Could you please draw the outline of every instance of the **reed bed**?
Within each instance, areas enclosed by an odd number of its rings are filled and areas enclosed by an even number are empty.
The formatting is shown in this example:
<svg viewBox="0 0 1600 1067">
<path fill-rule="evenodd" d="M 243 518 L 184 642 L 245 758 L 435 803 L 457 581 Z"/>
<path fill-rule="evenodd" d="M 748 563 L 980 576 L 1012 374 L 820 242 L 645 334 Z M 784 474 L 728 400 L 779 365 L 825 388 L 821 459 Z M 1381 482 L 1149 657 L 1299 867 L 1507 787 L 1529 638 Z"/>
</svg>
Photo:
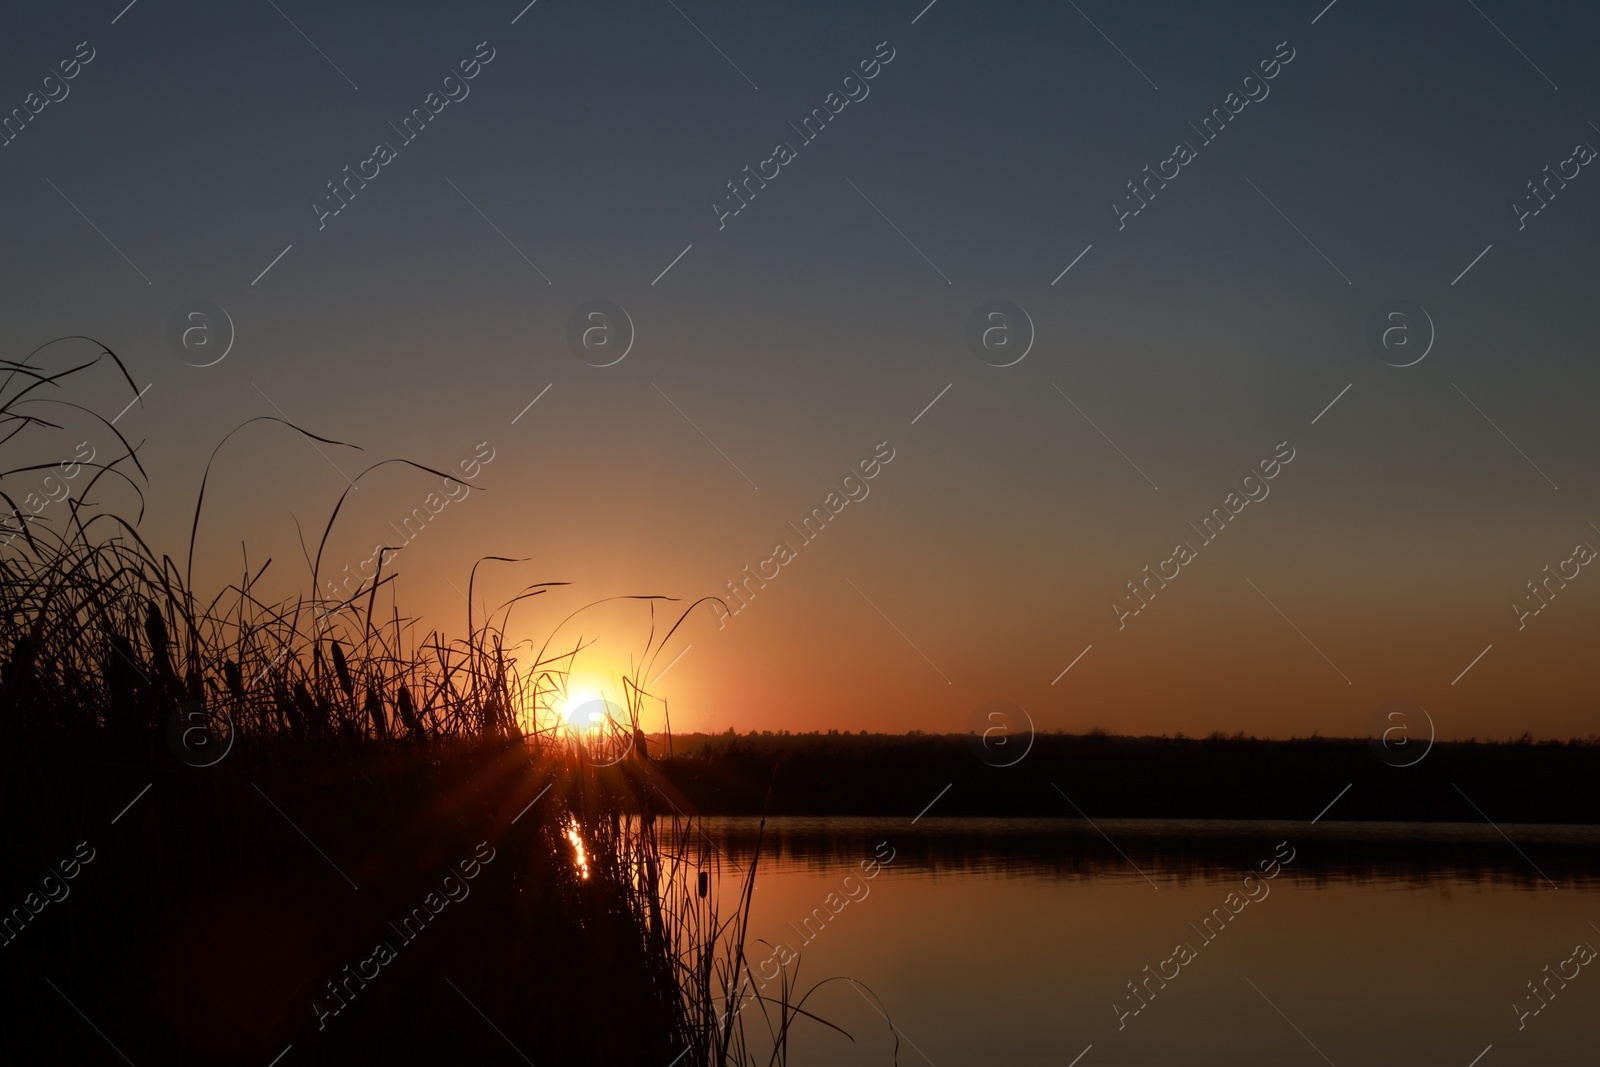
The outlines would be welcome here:
<svg viewBox="0 0 1600 1067">
<path fill-rule="evenodd" d="M 776 1001 L 753 992 L 745 948 L 759 847 L 743 868 L 725 858 L 652 759 L 641 725 L 653 697 L 638 680 L 688 611 L 657 635 L 666 598 L 637 598 L 652 623 L 640 665 L 623 683 L 624 717 L 576 737 L 556 712 L 584 644 L 509 648 L 503 629 L 513 607 L 562 583 L 531 584 L 455 638 L 378 607 L 378 591 L 395 580 L 381 572 L 354 596 L 273 600 L 259 592 L 266 563 L 207 597 L 190 580 L 211 467 L 199 487 L 185 562 L 159 552 L 102 497 L 142 500 L 147 477 L 135 446 L 102 414 L 76 402 L 70 386 L 90 377 L 138 392 L 120 358 L 96 341 L 78 337 L 0 364 L 0 460 L 0 495 L 9 510 L 0 560 L 0 795 L 11 830 L 1 909 L 23 900 L 60 851 L 85 838 L 106 857 L 83 874 L 72 899 L 17 918 L 6 935 L 8 1002 L 84 1037 L 60 1000 L 69 1001 L 138 1062 L 265 1062 L 286 1043 L 326 1063 L 383 1053 L 407 1063 L 435 1056 L 502 1061 L 508 1044 L 536 1062 L 619 1062 L 706 1067 L 785 1062 L 792 1024 L 809 1016 L 787 982 Z M 402 943 L 396 976 L 376 979 L 330 1021 L 314 1006 L 329 981 L 379 939 L 480 840 L 496 854 L 471 896 L 439 914 L 447 929 Z M 76 421 L 112 445 L 72 474 L 73 492 L 41 509 L 23 488 L 67 467 L 37 460 Z M 343 502 L 341 498 L 321 536 L 309 588 Z M 276 418 L 281 433 L 331 441 Z M 746 1036 L 759 1018 L 765 1037 Z"/>
</svg>

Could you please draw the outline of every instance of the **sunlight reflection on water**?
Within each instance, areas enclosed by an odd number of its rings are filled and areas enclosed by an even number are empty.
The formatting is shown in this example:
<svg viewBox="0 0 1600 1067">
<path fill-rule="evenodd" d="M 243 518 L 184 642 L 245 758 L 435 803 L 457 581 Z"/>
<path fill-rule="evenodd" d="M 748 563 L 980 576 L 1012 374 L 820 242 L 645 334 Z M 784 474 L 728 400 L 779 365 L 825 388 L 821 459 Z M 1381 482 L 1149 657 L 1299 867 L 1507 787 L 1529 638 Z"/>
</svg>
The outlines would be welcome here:
<svg viewBox="0 0 1600 1067">
<path fill-rule="evenodd" d="M 793 1064 L 886 1064 L 898 1062 L 935 1064 L 1068 1063 L 1092 1045 L 1079 1067 L 1097 1064 L 1323 1063 L 1364 1065 L 1467 1064 L 1489 1044 L 1508 1062 L 1579 1062 L 1592 1043 L 1593 992 L 1579 979 L 1520 1032 L 1513 1008 L 1545 965 L 1569 956 L 1575 941 L 1600 942 L 1594 927 L 1600 827 L 1504 826 L 1516 849 L 1492 827 L 1467 824 L 1373 824 L 1104 820 L 1096 831 L 1080 821 L 957 819 L 773 819 L 766 828 L 753 903 L 751 964 L 764 997 L 776 991 L 781 960 L 802 991 L 827 978 L 805 1007 L 852 1034 L 853 1041 L 817 1023 L 797 1027 L 789 1054 Z M 1295 854 L 1260 899 L 1240 908 L 1222 930 L 1199 927 L 1281 841 Z M 729 859 L 748 866 L 757 819 L 712 819 L 706 827 Z M 1178 943 L 1194 945 L 1194 960 L 1138 1001 L 1130 984 L 1168 966 Z M 887 840 L 895 859 L 870 879 L 859 865 Z M 729 865 L 722 870 L 722 892 L 735 890 L 739 874 Z M 879 997 L 892 1026 L 867 995 Z"/>
</svg>

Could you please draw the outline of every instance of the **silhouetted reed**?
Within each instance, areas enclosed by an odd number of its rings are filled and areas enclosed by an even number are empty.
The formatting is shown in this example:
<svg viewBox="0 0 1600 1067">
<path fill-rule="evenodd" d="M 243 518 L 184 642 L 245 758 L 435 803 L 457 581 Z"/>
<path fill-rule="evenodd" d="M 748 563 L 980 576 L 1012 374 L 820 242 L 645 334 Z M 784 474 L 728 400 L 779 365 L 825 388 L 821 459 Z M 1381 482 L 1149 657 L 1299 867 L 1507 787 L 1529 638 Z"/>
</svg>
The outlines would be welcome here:
<svg viewBox="0 0 1600 1067">
<path fill-rule="evenodd" d="M 563 583 L 530 584 L 456 639 L 377 612 L 377 591 L 394 580 L 381 571 L 354 596 L 273 600 L 260 593 L 264 564 L 207 598 L 191 582 L 212 464 L 200 482 L 184 565 L 148 545 L 133 521 L 96 502 L 111 482 L 143 505 L 146 476 L 135 447 L 111 420 L 71 400 L 67 385 L 99 373 L 138 393 L 120 358 L 85 337 L 49 353 L 96 351 L 49 370 L 40 351 L 0 366 L 0 446 L 10 455 L 80 418 L 117 445 L 73 473 L 75 491 L 40 509 L 5 488 L 55 464 L 22 462 L 0 474 L 0 497 L 12 509 L 0 558 L 0 790 L 9 829 L 1 909 L 23 904 L 6 922 L 6 995 L 17 1016 L 66 1022 L 65 995 L 138 1062 L 267 1062 L 288 1043 L 317 1062 L 501 1060 L 508 1042 L 540 1062 L 620 1062 L 707 1067 L 755 1062 L 744 1036 L 745 935 L 759 847 L 734 875 L 651 760 L 640 724 L 651 696 L 638 679 L 687 612 L 658 637 L 654 618 L 668 598 L 638 597 L 652 624 L 640 666 L 622 682 L 626 716 L 576 737 L 557 711 L 583 643 L 525 653 L 505 643 L 511 607 Z M 494 853 L 465 900 L 436 913 L 443 928 L 404 938 L 396 924 L 450 871 L 478 842 Z M 72 899 L 32 912 L 30 888 L 72 842 L 89 839 L 104 857 L 73 883 Z M 400 974 L 350 983 L 348 964 L 371 952 L 373 941 L 395 943 Z M 786 1034 L 800 1007 L 760 1000 L 759 1012 Z M 310 589 L 342 504 L 339 498 L 312 561 Z M 277 418 L 274 432 L 337 443 Z M 731 905 L 721 898 L 726 875 L 740 888 Z"/>
</svg>

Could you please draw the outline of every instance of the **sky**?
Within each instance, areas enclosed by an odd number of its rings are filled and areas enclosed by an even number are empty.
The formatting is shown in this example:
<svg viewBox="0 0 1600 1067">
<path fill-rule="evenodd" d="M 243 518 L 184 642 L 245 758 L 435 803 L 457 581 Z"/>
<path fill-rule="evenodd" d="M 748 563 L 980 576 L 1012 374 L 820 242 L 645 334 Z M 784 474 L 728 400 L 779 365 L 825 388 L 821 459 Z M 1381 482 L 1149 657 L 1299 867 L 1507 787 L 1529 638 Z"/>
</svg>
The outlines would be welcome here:
<svg viewBox="0 0 1600 1067">
<path fill-rule="evenodd" d="M 195 586 L 212 592 L 272 558 L 264 588 L 290 597 L 311 587 L 300 535 L 314 545 L 342 492 L 350 491 L 324 553 L 323 579 L 397 542 L 393 611 L 460 633 L 472 563 L 483 556 L 472 594 L 490 610 L 531 582 L 568 582 L 513 613 L 511 640 L 593 641 L 578 668 L 599 687 L 644 656 L 651 618 L 638 600 L 570 614 L 607 597 L 658 594 L 657 622 L 696 606 L 644 675 L 681 729 L 960 731 L 987 701 L 1014 701 L 1038 730 L 1360 736 L 1390 701 L 1411 701 L 1441 738 L 1594 735 L 1600 584 L 1585 561 L 1600 545 L 1591 282 L 1596 270 L 1594 10 L 1481 3 L 1211 3 L 974 5 L 957 0 L 766 7 L 683 0 L 603 7 L 565 3 L 210 4 L 115 0 L 12 13 L 1 44 L 4 359 L 65 335 L 89 335 L 119 353 L 143 394 L 119 419 L 150 475 L 140 533 L 181 560 L 211 451 L 247 419 L 272 415 L 356 448 L 312 442 L 268 421 L 249 424 L 218 451 L 196 544 Z M 134 397 L 108 374 L 81 397 L 110 418 Z M 387 457 L 472 474 L 465 487 L 399 464 L 362 470 Z M 829 521 L 808 541 L 793 528 L 818 507 Z M 42 355 L 62 367 L 83 343 Z"/>
</svg>

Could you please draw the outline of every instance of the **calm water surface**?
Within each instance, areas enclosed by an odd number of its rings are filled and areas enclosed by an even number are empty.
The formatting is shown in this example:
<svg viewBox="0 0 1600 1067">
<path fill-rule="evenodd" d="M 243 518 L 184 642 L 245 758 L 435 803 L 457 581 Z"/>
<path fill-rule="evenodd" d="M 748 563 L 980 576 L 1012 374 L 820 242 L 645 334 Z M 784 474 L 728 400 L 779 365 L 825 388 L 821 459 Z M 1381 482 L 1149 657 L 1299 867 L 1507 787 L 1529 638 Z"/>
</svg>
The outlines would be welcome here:
<svg viewBox="0 0 1600 1067">
<path fill-rule="evenodd" d="M 1600 1033 L 1600 967 L 1579 964 L 1574 947 L 1600 943 L 1600 827 L 1103 820 L 1098 822 L 927 818 L 913 826 L 905 819 L 770 819 L 757 870 L 750 953 L 764 996 L 777 992 L 781 967 L 804 991 L 820 982 L 804 1006 L 850 1035 L 802 1019 L 792 1037 L 789 1062 L 797 1064 L 1052 1064 L 1216 1064 L 1455 1065 L 1564 1064 L 1597 1062 Z M 757 821 L 722 818 L 706 825 L 727 860 L 725 892 L 752 860 Z M 766 1032 L 749 1005 L 747 1033 Z M 862 862 L 891 858 L 868 879 Z"/>
</svg>

